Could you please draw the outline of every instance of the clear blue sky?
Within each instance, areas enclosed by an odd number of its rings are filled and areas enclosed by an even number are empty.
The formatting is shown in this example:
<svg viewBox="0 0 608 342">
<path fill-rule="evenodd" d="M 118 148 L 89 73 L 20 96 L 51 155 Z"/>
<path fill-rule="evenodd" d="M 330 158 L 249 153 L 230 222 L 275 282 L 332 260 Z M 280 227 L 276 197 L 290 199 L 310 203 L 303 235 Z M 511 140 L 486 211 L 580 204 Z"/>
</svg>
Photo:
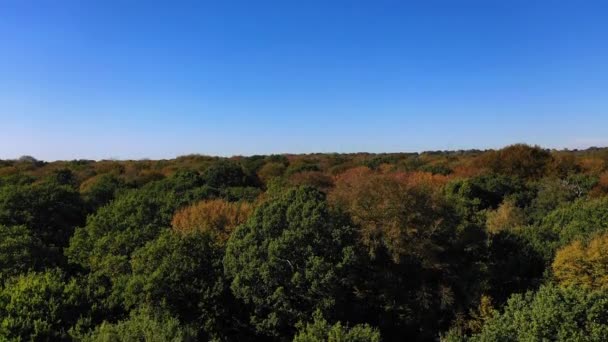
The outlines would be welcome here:
<svg viewBox="0 0 608 342">
<path fill-rule="evenodd" d="M 556 148 L 608 145 L 608 1 L 427 0 L 413 1 L 298 0 L 266 1 L 56 1 L 0 0 L 0 158 L 12 158 L 27 154 L 45 160 L 83 158 L 166 158 L 192 153 L 219 155 L 316 152 L 384 152 L 497 147 L 521 141 Z"/>
</svg>

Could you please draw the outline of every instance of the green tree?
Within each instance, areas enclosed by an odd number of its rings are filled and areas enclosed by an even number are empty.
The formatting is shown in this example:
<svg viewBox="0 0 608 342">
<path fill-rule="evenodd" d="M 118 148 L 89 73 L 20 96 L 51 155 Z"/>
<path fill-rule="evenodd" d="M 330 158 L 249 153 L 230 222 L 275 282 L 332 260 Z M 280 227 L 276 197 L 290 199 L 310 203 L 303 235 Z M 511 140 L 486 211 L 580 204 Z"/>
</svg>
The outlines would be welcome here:
<svg viewBox="0 0 608 342">
<path fill-rule="evenodd" d="M 227 160 L 221 160 L 208 167 L 204 172 L 202 176 L 206 184 L 214 188 L 233 187 L 239 187 L 251 185 L 252 183 L 245 173 L 242 167 L 238 163 Z"/>
<path fill-rule="evenodd" d="M 132 273 L 125 290 L 125 300 L 127 308 L 145 305 L 170 313 L 182 322 L 199 328 L 199 339 L 227 340 L 242 339 L 236 337 L 236 328 L 233 322 L 239 315 L 230 311 L 234 306 L 228 282 L 224 280 L 222 263 L 223 251 L 210 233 L 179 234 L 171 231 L 167 231 L 135 252 L 131 261 Z"/>
<path fill-rule="evenodd" d="M 78 181 L 72 170 L 66 168 L 62 168 L 52 172 L 48 177 L 48 182 L 55 183 L 59 185 L 64 185 L 69 186 L 76 189 L 78 185 Z"/>
<path fill-rule="evenodd" d="M 541 287 L 538 291 L 524 294 L 515 294 L 509 300 L 503 311 L 498 315 L 486 322 L 480 333 L 467 338 L 452 336 L 446 341 L 455 341 L 464 339 L 472 341 L 596 341 L 605 341 L 605 337 L 608 336 L 608 293 L 604 292 L 586 291 L 577 287 L 562 288 L 551 285 Z"/>
<path fill-rule="evenodd" d="M 253 307 L 251 322 L 259 332 L 278 338 L 284 338 L 292 336 L 295 323 L 308 318 L 317 308 L 329 314 L 340 305 L 345 294 L 350 292 L 347 273 L 354 261 L 354 230 L 340 222 L 330 214 L 323 194 L 313 188 L 297 188 L 289 191 L 261 205 L 254 213 L 247 223 L 237 228 L 229 240 L 224 261 L 225 272 L 232 280 L 231 288 L 235 296 Z"/>
<path fill-rule="evenodd" d="M 58 269 L 39 273 L 30 273 L 11 279 L 0 291 L 0 340 L 33 340 L 37 341 L 44 340 L 70 340 L 68 332 L 82 314 L 86 313 L 86 303 L 79 285 L 73 279 L 68 281 Z"/>
<path fill-rule="evenodd" d="M 150 183 L 140 189 L 127 191 L 109 204 L 100 208 L 96 213 L 88 218 L 86 226 L 76 229 L 66 253 L 70 261 L 89 271 L 90 291 L 109 308 L 115 309 L 122 305 L 125 285 L 131 271 L 130 259 L 133 252 L 155 238 L 162 232 L 169 229 L 171 220 L 176 209 L 206 198 L 212 196 L 196 173 L 182 172 L 163 180 Z"/>
<path fill-rule="evenodd" d="M 121 189 L 125 189 L 127 186 L 123 180 L 112 174 L 104 174 L 90 178 L 80 186 L 80 190 L 85 200 L 91 211 L 93 211 L 104 205 L 105 205 L 115 198 L 117 192 Z"/>
<path fill-rule="evenodd" d="M 292 342 L 381 342 L 381 337 L 379 331 L 366 324 L 356 325 L 352 327 L 343 326 L 340 322 L 330 325 L 323 317 L 320 311 L 316 311 L 313 315 L 313 322 L 305 324 L 301 323 L 298 324 L 298 331 Z"/>
<path fill-rule="evenodd" d="M 133 310 L 128 319 L 114 323 L 104 322 L 96 328 L 93 332 L 82 339 L 85 342 L 131 342 L 135 341 L 158 342 L 179 342 L 196 341 L 195 334 L 192 328 L 182 325 L 179 320 L 165 313 L 155 311 L 147 307 L 142 307 L 141 309 Z"/>
<path fill-rule="evenodd" d="M 562 205 L 567 204 L 577 198 L 577 195 L 572 186 L 569 185 L 567 181 L 561 179 L 549 178 L 544 178 L 533 184 L 537 191 L 536 192 L 536 196 L 532 201 L 528 211 L 531 217 L 534 222 L 540 222 L 549 213 Z"/>
<path fill-rule="evenodd" d="M 84 223 L 85 215 L 84 205 L 78 193 L 71 186 L 59 185 L 53 182 L 42 182 L 44 183 L 0 187 L 0 225 L 11 226 L 25 226 L 29 231 L 33 241 L 37 243 L 36 247 L 33 251 L 36 262 L 41 265 L 52 266 L 64 264 L 63 250 L 67 245 L 75 227 Z"/>
<path fill-rule="evenodd" d="M 456 180 L 448 184 L 445 189 L 446 198 L 454 207 L 462 218 L 468 223 L 480 226 L 485 226 L 486 211 L 496 209 L 507 197 L 516 205 L 523 208 L 531 200 L 532 194 L 521 179 L 510 176 L 493 174 L 489 174 L 461 180 Z"/>
<path fill-rule="evenodd" d="M 548 261 L 552 259 L 556 249 L 569 243 L 576 240 L 585 240 L 593 236 L 597 233 L 602 233 L 608 231 L 608 197 L 597 198 L 592 200 L 582 199 L 578 200 L 566 206 L 563 206 L 553 211 L 546 216 L 536 228 L 538 231 L 539 236 L 537 237 L 538 243 L 544 245 Z"/>
<path fill-rule="evenodd" d="M 37 244 L 28 229 L 24 226 L 4 226 L 0 225 L 0 286 L 3 280 L 35 268 L 34 249 Z"/>
</svg>

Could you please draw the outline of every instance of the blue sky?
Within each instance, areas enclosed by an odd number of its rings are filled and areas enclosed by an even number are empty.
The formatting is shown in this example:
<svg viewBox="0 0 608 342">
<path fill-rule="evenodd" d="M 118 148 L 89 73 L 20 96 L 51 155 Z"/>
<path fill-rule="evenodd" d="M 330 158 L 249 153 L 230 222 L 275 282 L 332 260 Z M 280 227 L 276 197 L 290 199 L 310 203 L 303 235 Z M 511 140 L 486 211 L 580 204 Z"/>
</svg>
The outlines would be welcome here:
<svg viewBox="0 0 608 342">
<path fill-rule="evenodd" d="M 184 154 L 243 155 L 294 152 L 388 152 L 472 148 L 494 148 L 521 141 L 559 149 L 608 144 L 608 3 L 600 1 L 435 1 L 314 1 L 66 1 L 0 1 L 0 159 L 28 155 L 47 160 L 83 158 L 169 158 Z"/>
</svg>

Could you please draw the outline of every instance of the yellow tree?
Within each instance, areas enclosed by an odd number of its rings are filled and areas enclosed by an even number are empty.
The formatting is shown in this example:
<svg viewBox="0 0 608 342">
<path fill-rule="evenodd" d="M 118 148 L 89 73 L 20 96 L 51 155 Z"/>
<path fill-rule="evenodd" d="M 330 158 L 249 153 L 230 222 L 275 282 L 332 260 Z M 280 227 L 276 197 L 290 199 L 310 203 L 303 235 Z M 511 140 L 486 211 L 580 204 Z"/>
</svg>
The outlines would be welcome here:
<svg viewBox="0 0 608 342">
<path fill-rule="evenodd" d="M 525 216 L 523 211 L 521 208 L 517 207 L 514 201 L 510 199 L 506 199 L 496 210 L 490 211 L 487 214 L 486 226 L 488 231 L 492 233 L 497 233 L 501 231 L 507 231 L 517 229 L 525 224 Z"/>
<path fill-rule="evenodd" d="M 565 286 L 576 285 L 593 289 L 608 289 L 608 233 L 593 238 L 589 243 L 584 243 L 580 241 L 576 241 L 558 251 L 552 265 L 554 276 L 560 283 Z"/>
</svg>

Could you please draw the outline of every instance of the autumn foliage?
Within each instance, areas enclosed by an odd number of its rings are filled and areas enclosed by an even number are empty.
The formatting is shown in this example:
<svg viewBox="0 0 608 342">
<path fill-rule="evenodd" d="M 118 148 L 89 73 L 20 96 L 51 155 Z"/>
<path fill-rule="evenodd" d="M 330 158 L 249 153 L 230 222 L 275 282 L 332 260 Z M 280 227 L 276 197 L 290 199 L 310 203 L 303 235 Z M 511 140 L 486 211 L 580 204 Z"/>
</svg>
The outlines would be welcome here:
<svg viewBox="0 0 608 342">
<path fill-rule="evenodd" d="M 497 233 L 501 231 L 510 231 L 519 228 L 525 224 L 525 215 L 522 209 L 517 207 L 515 202 L 513 200 L 507 199 L 495 210 L 489 211 L 487 215 L 487 219 L 486 223 L 488 231 L 492 233 Z"/>
<path fill-rule="evenodd" d="M 366 167 L 359 167 L 350 170 L 336 177 L 335 188 L 330 194 L 330 202 L 346 211 L 350 214 L 353 221 L 361 227 L 360 231 L 362 242 L 369 248 L 372 253 L 379 247 L 386 248 L 395 260 L 408 253 L 426 253 L 429 249 L 427 237 L 433 234 L 442 222 L 440 213 L 442 204 L 436 195 L 440 188 L 446 181 L 446 177 L 417 172 L 413 173 L 380 173 L 373 171 Z"/>
<path fill-rule="evenodd" d="M 478 165 L 487 168 L 492 172 L 517 176 L 526 179 L 534 179 L 539 178 L 545 175 L 552 160 L 551 154 L 537 146 L 532 147 L 524 144 L 515 144 L 496 151 L 491 151 L 480 156 L 478 160 Z"/>
<path fill-rule="evenodd" d="M 576 241 L 558 251 L 552 266 L 553 272 L 556 279 L 564 286 L 577 285 L 593 289 L 608 289 L 608 234 L 604 234 L 594 238 L 589 242 Z"/>
<path fill-rule="evenodd" d="M 235 227 L 245 222 L 251 213 L 253 206 L 246 202 L 241 202 L 235 203 L 217 199 L 213 200 L 202 201 L 193 205 L 180 210 L 173 215 L 172 224 L 173 229 L 179 233 L 186 234 L 193 232 L 207 232 L 217 237 L 218 241 L 224 243 L 229 237 Z"/>
</svg>

